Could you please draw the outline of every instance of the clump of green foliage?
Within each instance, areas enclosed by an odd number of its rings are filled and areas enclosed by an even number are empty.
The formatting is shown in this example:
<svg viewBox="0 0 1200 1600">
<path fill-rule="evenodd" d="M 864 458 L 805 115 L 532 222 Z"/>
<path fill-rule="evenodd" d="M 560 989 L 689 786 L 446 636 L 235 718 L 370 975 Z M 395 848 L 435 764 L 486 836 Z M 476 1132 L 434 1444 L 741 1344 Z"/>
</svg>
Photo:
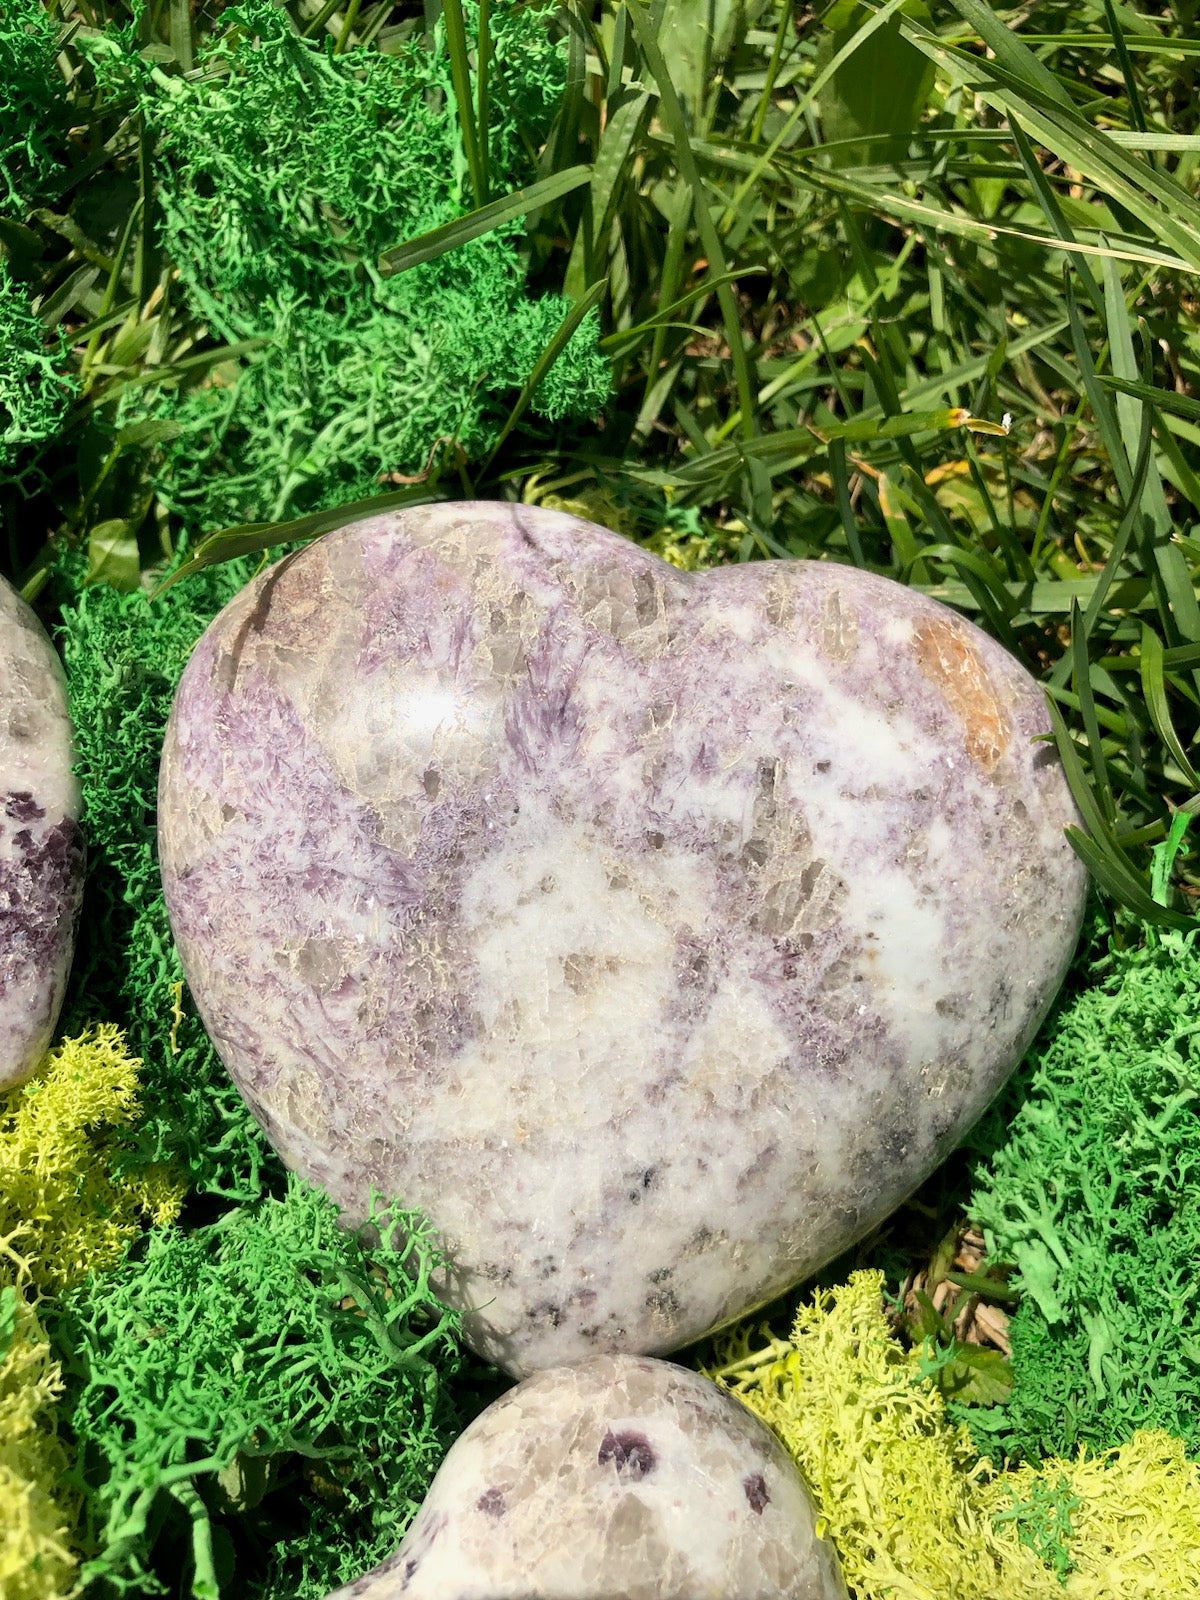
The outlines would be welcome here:
<svg viewBox="0 0 1200 1600">
<path fill-rule="evenodd" d="M 491 449 L 510 406 L 570 310 L 562 295 L 529 296 L 517 247 L 520 223 L 510 223 L 393 279 L 380 274 L 376 259 L 396 238 L 454 220 L 472 203 L 443 29 L 436 29 L 429 49 L 334 51 L 302 36 L 282 9 L 266 0 L 245 0 L 223 11 L 220 32 L 199 51 L 195 73 L 171 77 L 128 42 L 122 50 L 111 35 L 90 47 L 100 85 L 112 100 L 134 111 L 155 154 L 157 246 L 173 267 L 169 295 L 237 354 L 198 383 L 171 386 L 149 403 L 143 390 L 128 391 L 114 413 L 118 427 L 151 415 L 164 429 L 153 484 L 178 529 L 191 538 L 233 522 L 280 520 L 379 494 L 391 474 L 418 478 L 447 447 L 474 461 Z M 540 11 L 503 4 L 490 20 L 495 77 L 486 130 L 491 180 L 507 189 L 525 181 L 564 85 L 565 60 Z M 544 416 L 593 415 L 609 395 L 609 366 L 596 348 L 597 316 L 590 314 L 532 394 L 532 408 Z"/>
<path fill-rule="evenodd" d="M 77 1462 L 72 1480 L 85 1497 L 83 1582 L 105 1579 L 118 1594 L 177 1593 L 180 1528 L 190 1533 L 194 1594 L 213 1600 L 222 1593 L 268 1600 L 315 1600 L 382 1559 L 398 1542 L 459 1424 L 447 1389 L 456 1367 L 455 1315 L 440 1304 L 428 1280 L 438 1260 L 419 1217 L 377 1209 L 373 1247 L 345 1231 L 326 1197 L 293 1179 L 282 1198 L 227 1212 L 207 1227 L 154 1229 L 140 1254 L 57 1300 L 46 1317 L 71 1388 L 67 1411 Z"/>
<path fill-rule="evenodd" d="M 131 1170 L 121 1170 L 132 1154 L 131 1132 L 140 1118 L 138 1067 L 118 1029 L 109 1022 L 58 1043 L 31 1080 L 0 1093 L 0 1238 L 22 1258 L 21 1278 L 34 1292 L 54 1293 L 117 1263 L 145 1225 L 173 1220 L 179 1212 L 183 1186 L 167 1167 L 138 1164 Z M 0 1282 L 5 1281 L 5 1262 L 0 1254 Z"/>
<path fill-rule="evenodd" d="M 21 212 L 47 197 L 58 171 L 70 120 L 55 59 L 63 43 L 63 30 L 50 11 L 37 0 L 5 0 L 0 9 L 0 82 L 5 88 L 0 100 L 0 212 Z"/>
<path fill-rule="evenodd" d="M 63 354 L 48 337 L 44 325 L 32 310 L 26 293 L 12 276 L 7 266 L 0 262 L 0 474 L 16 472 L 23 455 L 31 455 L 58 435 L 77 386 L 72 376 L 64 371 Z"/>
<path fill-rule="evenodd" d="M 28 1292 L 29 1287 L 10 1242 L 0 1237 L 0 1591 L 7 1600 L 64 1600 L 73 1591 L 77 1565 L 72 1529 L 78 1512 L 77 1494 L 64 1486 L 69 1460 L 57 1427 L 54 1404 L 62 1392 L 61 1374 Z"/>
<path fill-rule="evenodd" d="M 921 1349 L 908 1350 L 895 1336 L 885 1313 L 883 1273 L 861 1270 L 800 1304 L 788 1338 L 744 1327 L 716 1339 L 711 1373 L 772 1428 L 805 1475 L 852 1592 L 860 1600 L 977 1595 L 999 1600 L 1111 1600 L 1130 1593 L 1200 1596 L 1200 1465 L 1187 1459 L 1181 1441 L 1158 1430 L 1136 1430 L 1119 1450 L 1040 1460 L 1015 1472 L 995 1473 L 926 1370 Z"/>
<path fill-rule="evenodd" d="M 109 585 L 85 586 L 82 559 L 76 558 L 62 570 L 62 640 L 83 796 L 82 820 L 89 842 L 89 867 L 83 919 L 63 1025 L 80 1028 L 97 1015 L 121 1024 L 142 1066 L 145 1114 L 134 1135 L 144 1164 L 172 1160 L 191 1186 L 241 1201 L 253 1200 L 283 1178 L 279 1163 L 234 1088 L 184 991 L 182 969 L 170 932 L 157 864 L 156 815 L 159 756 L 174 692 L 192 647 L 210 621 L 250 575 L 246 562 L 211 569 L 152 602 L 143 590 L 123 594 Z"/>
<path fill-rule="evenodd" d="M 1037 1462 L 1046 1454 L 1070 1454 L 1081 1443 L 1100 1449 L 1124 1443 L 1139 1426 L 1165 1428 L 1200 1458 L 1200 1281 L 1194 1268 L 1200 1241 L 1200 950 L 1195 933 L 1148 929 L 1134 946 L 1114 950 L 1108 976 L 1074 996 L 1037 1040 L 1005 1105 L 1007 1132 L 981 1170 L 968 1210 L 985 1231 L 993 1258 L 1016 1262 L 1023 1299 L 1011 1325 L 1014 1392 L 1007 1406 L 967 1414 L 973 1435 L 996 1455 Z"/>
</svg>

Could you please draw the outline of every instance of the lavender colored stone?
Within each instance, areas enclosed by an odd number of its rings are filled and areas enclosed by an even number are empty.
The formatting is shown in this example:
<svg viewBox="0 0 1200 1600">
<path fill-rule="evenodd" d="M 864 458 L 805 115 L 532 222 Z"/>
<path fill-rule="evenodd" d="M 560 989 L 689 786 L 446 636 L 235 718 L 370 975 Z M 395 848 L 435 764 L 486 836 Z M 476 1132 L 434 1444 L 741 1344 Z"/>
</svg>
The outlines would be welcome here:
<svg viewBox="0 0 1200 1600">
<path fill-rule="evenodd" d="M 1078 934 L 1086 876 L 1062 832 L 1076 815 L 1051 746 L 1033 741 L 1049 724 L 1038 686 L 1002 648 L 947 609 L 887 581 L 832 563 L 775 562 L 687 575 L 611 533 L 559 513 L 489 504 L 439 506 L 377 518 L 333 533 L 265 572 L 227 607 L 200 641 L 181 683 L 166 740 L 161 779 L 161 855 L 168 905 L 192 992 L 228 1068 L 286 1162 L 323 1185 L 353 1219 L 365 1214 L 371 1185 L 429 1213 L 454 1264 L 442 1281 L 476 1349 L 517 1375 L 608 1348 L 665 1353 L 780 1293 L 874 1227 L 944 1158 L 1010 1074 L 1057 990 Z"/>
<path fill-rule="evenodd" d="M 62 1002 L 74 946 L 83 886 L 84 854 L 80 825 L 81 796 L 73 771 L 73 740 L 61 663 L 34 613 L 9 584 L 0 578 L 0 1090 L 20 1082 L 35 1069 L 49 1045 Z"/>
<path fill-rule="evenodd" d="M 331 1600 L 731 1600 L 845 1600 L 846 1592 L 834 1548 L 816 1534 L 814 1509 L 799 1471 L 768 1429 L 733 1397 L 693 1371 L 661 1361 L 627 1356 L 599 1356 L 578 1364 L 547 1369 L 510 1390 L 472 1423 L 449 1451 L 419 1514 L 398 1550 L 382 1565 L 337 1593 Z"/>
</svg>

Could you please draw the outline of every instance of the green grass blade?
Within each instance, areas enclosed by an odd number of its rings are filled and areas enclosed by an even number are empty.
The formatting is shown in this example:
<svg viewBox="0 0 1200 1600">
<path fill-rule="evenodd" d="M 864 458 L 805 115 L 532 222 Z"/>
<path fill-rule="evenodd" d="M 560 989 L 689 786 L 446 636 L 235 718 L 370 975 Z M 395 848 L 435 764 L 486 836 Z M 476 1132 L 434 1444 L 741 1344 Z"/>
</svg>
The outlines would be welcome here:
<svg viewBox="0 0 1200 1600">
<path fill-rule="evenodd" d="M 1099 380 L 1105 387 L 1148 403 L 1158 410 L 1200 423 L 1200 402 L 1193 399 L 1145 382 L 1112 375 L 1100 375 Z"/>
<path fill-rule="evenodd" d="M 1156 732 L 1173 757 L 1193 790 L 1200 789 L 1200 779 L 1184 749 L 1174 726 L 1166 691 L 1164 648 L 1157 634 L 1146 622 L 1142 624 L 1140 674 L 1146 705 Z"/>
<path fill-rule="evenodd" d="M 465 19 L 461 0 L 441 0 L 451 75 L 466 159 L 476 207 L 485 207 L 488 201 L 486 178 L 471 87 L 471 77 Z"/>
<path fill-rule="evenodd" d="M 477 95 L 476 125 L 482 188 L 477 197 L 479 203 L 486 203 L 490 189 L 490 145 L 492 53 L 490 27 L 490 0 L 479 0 L 478 16 L 476 85 Z"/>
<path fill-rule="evenodd" d="M 1076 599 L 1072 604 L 1070 623 L 1070 650 L 1072 666 L 1072 677 L 1087 740 L 1097 801 L 1111 830 L 1115 825 L 1116 807 L 1106 763 L 1093 690 L 1087 632 L 1079 605 Z"/>
<path fill-rule="evenodd" d="M 606 252 L 622 181 L 630 177 L 632 152 L 648 120 L 654 98 L 650 94 L 642 93 L 624 97 L 610 113 L 593 165 L 587 206 L 575 238 L 564 281 L 564 293 L 577 300 L 603 268 L 602 253 Z"/>
<path fill-rule="evenodd" d="M 628 11 L 651 74 L 659 90 L 661 118 L 672 139 L 680 172 L 691 189 L 694 197 L 693 212 L 710 268 L 718 278 L 727 276 L 728 267 L 721 241 L 711 215 L 708 196 L 693 153 L 684 114 L 648 15 L 638 0 L 628 0 Z M 751 438 L 757 430 L 757 393 L 748 362 L 737 305 L 731 287 L 727 284 L 717 291 L 731 353 L 740 403 L 742 432 Z"/>
<path fill-rule="evenodd" d="M 1048 99 L 1069 105 L 1070 97 L 1064 85 L 1019 36 L 984 0 L 951 0 L 953 7 L 968 25 L 972 28 L 998 61 L 1015 77 L 1036 86 Z"/>
<path fill-rule="evenodd" d="M 1147 124 L 1130 55 L 1126 44 L 1124 32 L 1119 23 L 1113 0 L 1103 0 L 1106 18 L 1124 80 L 1132 119 L 1137 130 L 1143 133 L 1147 131 Z"/>
<path fill-rule="evenodd" d="M 378 259 L 381 272 L 394 274 L 431 260 L 518 217 L 525 215 L 575 190 L 590 181 L 591 169 L 588 165 L 578 165 L 534 183 L 427 232 L 412 240 L 384 251 Z"/>
<path fill-rule="evenodd" d="M 243 524 L 215 532 L 200 543 L 193 556 L 162 582 L 152 593 L 153 600 L 179 582 L 206 568 L 240 556 L 262 553 L 279 544 L 308 541 L 354 522 L 392 510 L 429 503 L 441 497 L 427 487 L 413 487 L 356 501 L 340 507 L 284 522 L 266 522 Z"/>
</svg>

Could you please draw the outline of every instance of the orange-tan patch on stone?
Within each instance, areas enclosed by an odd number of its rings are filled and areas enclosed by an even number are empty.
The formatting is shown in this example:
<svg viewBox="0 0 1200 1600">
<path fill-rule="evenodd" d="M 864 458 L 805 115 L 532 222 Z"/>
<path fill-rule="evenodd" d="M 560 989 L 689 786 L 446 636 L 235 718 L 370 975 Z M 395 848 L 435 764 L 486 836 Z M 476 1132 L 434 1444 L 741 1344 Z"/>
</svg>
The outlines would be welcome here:
<svg viewBox="0 0 1200 1600">
<path fill-rule="evenodd" d="M 989 674 L 963 628 L 953 621 L 938 619 L 920 623 L 914 631 L 914 645 L 918 662 L 925 675 L 942 692 L 951 708 L 964 723 L 968 754 L 986 770 L 991 770 L 1007 749 L 1012 733 L 1011 724 L 998 697 Z"/>
</svg>

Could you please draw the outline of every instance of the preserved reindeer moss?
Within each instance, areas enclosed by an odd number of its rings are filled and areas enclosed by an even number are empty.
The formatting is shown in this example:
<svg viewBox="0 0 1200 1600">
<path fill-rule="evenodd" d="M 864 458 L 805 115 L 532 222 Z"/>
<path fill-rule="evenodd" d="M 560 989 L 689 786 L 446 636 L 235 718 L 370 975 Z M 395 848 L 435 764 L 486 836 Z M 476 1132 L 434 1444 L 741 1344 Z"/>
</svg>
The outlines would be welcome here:
<svg viewBox="0 0 1200 1600">
<path fill-rule="evenodd" d="M 78 1027 L 99 1014 L 123 1025 L 132 1050 L 143 1061 L 144 1115 L 136 1134 L 138 1157 L 144 1164 L 172 1160 L 191 1186 L 239 1201 L 256 1199 L 268 1185 L 282 1186 L 282 1168 L 231 1083 L 183 989 L 182 969 L 172 941 L 157 868 L 156 805 L 159 754 L 174 691 L 191 649 L 209 621 L 245 582 L 250 570 L 245 562 L 210 569 L 151 602 L 143 591 L 124 595 L 107 586 L 81 587 L 82 562 L 74 561 L 59 576 L 64 588 L 61 640 L 68 671 L 70 707 L 75 726 L 90 861 L 83 920 L 63 1025 Z"/>
<path fill-rule="evenodd" d="M 399 1541 L 458 1427 L 446 1386 L 457 1367 L 456 1316 L 439 1303 L 427 1280 L 437 1260 L 422 1222 L 411 1214 L 376 1212 L 379 1244 L 370 1249 L 339 1226 L 335 1209 L 322 1195 L 293 1178 L 283 1198 L 227 1212 L 216 1222 L 185 1233 L 173 1228 L 152 1231 L 141 1255 L 61 1298 L 46 1319 L 70 1381 L 69 1418 L 78 1455 L 75 1480 L 86 1496 L 84 1580 L 103 1578 L 121 1594 L 178 1593 L 181 1523 L 190 1545 L 195 1595 L 314 1600 L 384 1557 Z"/>
<path fill-rule="evenodd" d="M 160 239 L 191 310 L 226 342 L 261 341 L 260 348 L 215 371 L 210 382 L 161 398 L 155 412 L 183 429 L 168 449 L 155 489 L 193 537 L 225 524 L 292 517 L 378 493 L 387 474 L 420 474 L 440 439 L 455 439 L 470 460 L 487 454 L 514 398 L 570 308 L 563 296 L 528 297 L 517 243 L 525 225 L 518 221 L 390 279 L 375 266 L 380 251 L 472 208 L 443 36 L 431 52 L 414 45 L 398 55 L 354 48 L 338 55 L 297 35 L 284 12 L 266 0 L 248 0 L 222 13 L 223 34 L 202 55 L 197 76 L 171 78 L 112 42 L 92 53 L 106 90 L 133 99 L 158 141 Z M 495 60 L 489 143 L 493 189 L 499 194 L 533 178 L 536 145 L 543 138 L 565 82 L 564 50 L 549 37 L 545 12 L 505 3 L 492 8 Z M 609 368 L 596 346 L 598 320 L 591 312 L 535 394 L 532 407 L 548 418 L 593 414 L 610 393 Z M 134 393 L 119 420 L 143 417 L 145 400 Z"/>
<path fill-rule="evenodd" d="M 1194 934 L 1148 930 L 1140 948 L 1114 953 L 1115 971 L 1064 1007 L 1033 1048 L 1020 1074 L 1020 1099 L 993 1157 L 980 1167 L 969 1210 L 985 1232 L 993 1259 L 1016 1261 L 1024 1297 L 1011 1325 L 1014 1383 L 1012 1402 L 1001 1410 L 969 1413 L 971 1433 L 996 1456 L 1037 1461 L 1044 1455 L 1073 1453 L 1080 1442 L 1101 1449 L 1125 1443 L 1139 1426 L 1165 1429 L 1200 1457 L 1200 1078 L 1200 951 Z"/>
<path fill-rule="evenodd" d="M 53 1407 L 62 1390 L 61 1374 L 29 1296 L 31 1291 L 23 1260 L 14 1251 L 12 1237 L 0 1239 L 0 1594 L 7 1600 L 65 1600 L 73 1589 L 78 1561 L 71 1534 L 79 1511 L 75 1493 L 64 1486 L 70 1458 L 57 1431 Z"/>
<path fill-rule="evenodd" d="M 63 143 L 71 120 L 56 65 L 61 29 L 40 0 L 4 0 L 0 7 L 0 128 L 0 211 L 23 217 L 27 210 L 45 199 L 57 173 Z"/>
<path fill-rule="evenodd" d="M 63 374 L 64 356 L 56 341 L 48 341 L 45 327 L 33 312 L 27 297 L 4 263 L 0 261 L 0 481 L 13 481 L 12 472 L 23 453 L 47 443 L 57 435 L 78 385 L 73 376 Z"/>
<path fill-rule="evenodd" d="M 999 1472 L 974 1448 L 968 1429 L 952 1420 L 923 1363 L 921 1350 L 907 1351 L 892 1335 L 884 1313 L 882 1272 L 857 1272 L 840 1288 L 819 1291 L 798 1313 L 790 1339 L 767 1342 L 743 1329 L 717 1340 L 714 1376 L 768 1423 L 802 1468 L 856 1600 L 943 1600 L 960 1594 L 1002 1600 L 1084 1600 L 1200 1596 L 1200 1466 L 1186 1457 L 1182 1443 L 1160 1431 L 1137 1430 L 1121 1448 L 1095 1456 L 1082 1449 L 1075 1459 L 1052 1458 L 1012 1473 Z"/>
<path fill-rule="evenodd" d="M 67 1038 L 51 1051 L 35 1078 L 0 1095 L 0 1235 L 24 1258 L 28 1282 L 35 1291 L 54 1293 L 116 1264 L 146 1224 L 170 1221 L 179 1213 L 183 1185 L 161 1166 L 140 1166 L 129 1172 L 121 1171 L 122 1158 L 128 1158 L 130 1133 L 139 1120 L 138 1061 L 130 1056 L 118 1028 L 104 1023 L 75 1038 Z"/>
</svg>

